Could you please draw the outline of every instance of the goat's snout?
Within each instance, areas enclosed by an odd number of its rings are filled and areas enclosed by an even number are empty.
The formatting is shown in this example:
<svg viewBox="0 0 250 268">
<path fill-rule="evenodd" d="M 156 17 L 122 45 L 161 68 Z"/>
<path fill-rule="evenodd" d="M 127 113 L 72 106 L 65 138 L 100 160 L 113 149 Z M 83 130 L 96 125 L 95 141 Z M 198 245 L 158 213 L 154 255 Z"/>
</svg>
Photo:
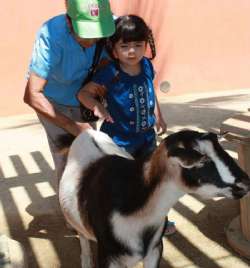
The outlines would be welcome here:
<svg viewBox="0 0 250 268">
<path fill-rule="evenodd" d="M 234 199 L 240 199 L 244 197 L 248 192 L 248 191 L 243 190 L 245 189 L 235 189 L 237 190 L 233 189 L 233 191 L 232 191 Z"/>
<path fill-rule="evenodd" d="M 242 180 L 242 183 L 241 183 L 243 186 L 244 187 L 248 190 L 246 191 L 250 191 L 250 178 L 247 173 Z"/>
<path fill-rule="evenodd" d="M 248 177 L 248 180 L 243 182 L 238 183 L 234 186 L 232 190 L 233 196 L 237 199 L 239 199 L 243 197 L 249 193 L 250 191 L 250 180 Z"/>
</svg>

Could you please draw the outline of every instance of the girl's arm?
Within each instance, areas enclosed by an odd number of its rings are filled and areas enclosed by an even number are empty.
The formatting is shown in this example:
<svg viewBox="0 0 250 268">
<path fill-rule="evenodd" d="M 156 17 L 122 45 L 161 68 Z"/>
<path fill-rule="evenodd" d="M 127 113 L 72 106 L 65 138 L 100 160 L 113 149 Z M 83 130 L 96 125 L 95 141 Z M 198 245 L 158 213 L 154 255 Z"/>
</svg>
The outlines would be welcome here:
<svg viewBox="0 0 250 268">
<path fill-rule="evenodd" d="M 156 93 L 155 91 L 155 110 L 156 124 L 156 128 L 159 136 L 160 135 L 161 135 L 165 133 L 167 129 L 167 125 L 162 115 L 160 107 Z"/>
<path fill-rule="evenodd" d="M 113 123 L 113 119 L 112 118 L 104 106 L 101 102 L 97 100 L 97 97 L 102 97 L 104 96 L 106 92 L 106 88 L 92 81 L 88 83 L 79 91 L 78 96 L 79 101 L 86 107 L 94 112 L 94 115 L 101 119 L 103 119 L 108 122 Z"/>
<path fill-rule="evenodd" d="M 155 107 L 154 112 L 156 119 L 156 127 L 158 135 L 161 135 L 165 133 L 167 129 L 167 125 L 162 115 L 160 107 L 158 100 L 156 91 L 154 86 L 155 103 Z M 151 71 L 152 81 L 154 80 L 155 76 L 155 71 L 153 67 L 152 63 L 149 59 L 148 62 Z"/>
</svg>

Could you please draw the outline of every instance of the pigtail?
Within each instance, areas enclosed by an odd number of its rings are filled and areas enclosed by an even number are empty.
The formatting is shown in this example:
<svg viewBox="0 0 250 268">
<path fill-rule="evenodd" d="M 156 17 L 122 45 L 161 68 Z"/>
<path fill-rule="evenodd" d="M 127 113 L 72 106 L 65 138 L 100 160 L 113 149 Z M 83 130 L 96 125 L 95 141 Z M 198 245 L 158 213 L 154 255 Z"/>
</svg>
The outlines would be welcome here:
<svg viewBox="0 0 250 268">
<path fill-rule="evenodd" d="M 111 59 L 115 60 L 114 56 L 113 55 L 113 45 L 111 40 L 109 39 L 111 38 L 107 38 L 105 41 L 105 48 L 108 54 Z"/>
<path fill-rule="evenodd" d="M 149 59 L 151 60 L 155 58 L 156 54 L 156 49 L 154 40 L 152 31 L 149 29 L 148 40 L 149 45 L 151 50 L 151 54 L 153 56 Z"/>
</svg>

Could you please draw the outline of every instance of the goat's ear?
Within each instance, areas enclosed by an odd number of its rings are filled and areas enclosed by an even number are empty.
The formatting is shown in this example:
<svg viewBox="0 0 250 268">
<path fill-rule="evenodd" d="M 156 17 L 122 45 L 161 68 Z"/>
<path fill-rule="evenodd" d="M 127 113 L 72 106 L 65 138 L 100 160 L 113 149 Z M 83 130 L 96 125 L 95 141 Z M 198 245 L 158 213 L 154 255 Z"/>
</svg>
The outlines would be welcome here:
<svg viewBox="0 0 250 268">
<path fill-rule="evenodd" d="M 179 163 L 183 168 L 192 168 L 196 166 L 201 166 L 202 162 L 207 157 L 205 156 L 199 152 L 191 148 L 184 148 L 176 147 L 178 148 L 174 148 L 168 151 L 168 156 L 171 157 L 175 157 Z"/>
<path fill-rule="evenodd" d="M 224 140 L 225 140 L 228 135 L 229 132 L 227 131 L 223 131 L 225 132 L 220 132 L 217 136 L 219 142 L 223 141 Z"/>
<path fill-rule="evenodd" d="M 221 132 L 218 134 L 211 132 L 205 133 L 202 135 L 202 139 L 206 139 L 206 138 L 214 141 L 218 141 L 220 142 L 224 140 L 227 136 L 229 132 L 227 131 L 223 131 L 225 132 Z"/>
</svg>

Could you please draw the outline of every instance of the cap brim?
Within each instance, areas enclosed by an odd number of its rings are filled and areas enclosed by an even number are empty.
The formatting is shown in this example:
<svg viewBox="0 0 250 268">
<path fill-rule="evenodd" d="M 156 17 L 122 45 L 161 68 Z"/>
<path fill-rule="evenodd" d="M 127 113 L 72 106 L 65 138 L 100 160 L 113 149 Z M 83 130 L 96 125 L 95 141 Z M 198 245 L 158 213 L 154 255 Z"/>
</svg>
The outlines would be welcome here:
<svg viewBox="0 0 250 268">
<path fill-rule="evenodd" d="M 79 37 L 84 38 L 99 38 L 111 36 L 114 32 L 115 31 L 115 27 L 112 16 L 110 20 L 104 19 L 106 20 L 102 22 L 98 21 L 82 21 L 72 20 L 72 23 L 74 31 Z"/>
</svg>

